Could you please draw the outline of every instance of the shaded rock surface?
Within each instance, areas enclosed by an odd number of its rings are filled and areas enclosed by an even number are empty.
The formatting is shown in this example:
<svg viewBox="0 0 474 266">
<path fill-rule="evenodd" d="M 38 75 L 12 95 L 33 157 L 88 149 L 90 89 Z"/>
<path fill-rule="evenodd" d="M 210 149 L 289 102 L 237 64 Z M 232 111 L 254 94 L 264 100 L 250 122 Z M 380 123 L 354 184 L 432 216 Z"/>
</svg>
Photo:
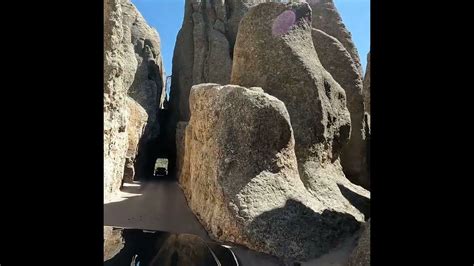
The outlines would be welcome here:
<svg viewBox="0 0 474 266">
<path fill-rule="evenodd" d="M 358 235 L 354 234 L 353 236 L 340 243 L 338 246 L 331 250 L 327 253 L 315 259 L 311 260 L 301 263 L 301 266 L 346 266 L 353 251 L 357 243 Z"/>
<path fill-rule="evenodd" d="M 213 239 L 241 244 L 256 250 L 275 255 L 282 258 L 303 260 L 320 256 L 357 231 L 365 216 L 340 191 L 338 185 L 345 187 L 362 198 L 368 197 L 368 193 L 359 187 L 355 187 L 343 177 L 325 180 L 329 183 L 316 193 L 307 190 L 298 173 L 298 164 L 295 153 L 295 141 L 289 115 L 283 102 L 255 87 L 249 89 L 235 85 L 200 84 L 192 87 L 190 98 L 191 117 L 184 134 L 185 149 L 179 181 L 191 208 Z M 286 5 L 262 6 L 266 10 L 285 11 Z"/>
<path fill-rule="evenodd" d="M 371 113 L 370 102 L 370 68 L 371 62 L 370 51 L 367 56 L 367 65 L 365 75 L 363 82 L 363 87 L 364 101 L 366 110 L 369 114 Z"/>
<path fill-rule="evenodd" d="M 367 172 L 364 176 L 366 177 L 366 183 L 368 183 L 370 188 L 371 173 L 370 172 L 370 149 L 371 127 L 371 105 L 370 92 L 371 88 L 370 77 L 371 73 L 370 68 L 371 70 L 371 63 L 370 50 L 367 56 L 367 66 L 363 83 L 364 102 L 366 110 L 365 115 L 365 129 L 367 146 L 366 151 L 367 149 L 367 156 L 365 157 L 366 161 L 367 169 L 366 167 Z"/>
<path fill-rule="evenodd" d="M 312 24 L 313 28 L 319 29 L 330 35 L 334 37 L 342 43 L 353 59 L 357 69 L 361 76 L 363 72 L 358 52 L 356 47 L 352 40 L 351 34 L 345 26 L 339 13 L 335 5 L 333 0 L 306 0 L 310 5 L 312 9 Z"/>
<path fill-rule="evenodd" d="M 356 247 L 353 251 L 350 259 L 349 260 L 348 266 L 369 266 L 370 264 L 370 219 L 365 225 L 364 223 L 363 229 L 362 231 Z"/>
<path fill-rule="evenodd" d="M 361 74 L 360 74 L 354 61 L 349 53 L 337 39 L 320 30 L 312 28 L 312 34 L 313 42 L 319 59 L 322 65 L 340 85 L 345 90 L 347 101 L 347 107 L 350 113 L 351 127 L 351 133 L 348 144 L 344 146 L 341 155 L 341 164 L 347 178 L 353 182 L 366 188 L 368 188 L 366 173 L 367 164 L 365 166 L 367 152 L 366 148 L 364 112 L 363 83 Z"/>
<path fill-rule="evenodd" d="M 360 176 L 359 181 L 360 182 L 362 186 L 368 190 L 370 190 L 371 184 L 371 172 L 370 170 L 371 166 L 371 162 L 370 158 L 371 154 L 370 151 L 371 147 L 370 143 L 371 135 L 370 118 L 371 118 L 369 113 L 365 112 L 364 124 L 365 132 L 365 140 L 366 148 L 365 146 L 366 154 L 363 158 L 363 160 L 362 164 L 366 166 L 366 167 L 361 170 L 363 170 Z"/>
<path fill-rule="evenodd" d="M 181 176 L 181 170 L 184 164 L 185 164 L 184 160 L 185 160 L 184 156 L 185 148 L 185 132 L 188 122 L 180 122 L 177 124 L 176 131 L 176 138 L 177 156 L 176 163 L 177 173 L 177 177 Z M 189 164 L 189 162 L 186 163 Z"/>
</svg>

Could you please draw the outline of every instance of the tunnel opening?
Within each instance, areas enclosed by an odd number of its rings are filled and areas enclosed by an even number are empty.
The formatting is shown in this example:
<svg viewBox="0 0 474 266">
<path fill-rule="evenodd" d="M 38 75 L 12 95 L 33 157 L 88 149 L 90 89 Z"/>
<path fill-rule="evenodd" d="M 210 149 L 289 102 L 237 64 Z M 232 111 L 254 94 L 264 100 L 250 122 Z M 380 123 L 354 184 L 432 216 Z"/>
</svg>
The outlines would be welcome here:
<svg viewBox="0 0 474 266">
<path fill-rule="evenodd" d="M 172 147 L 168 142 L 170 132 L 167 127 L 169 118 L 168 99 L 166 96 L 160 103 L 159 109 L 157 111 L 158 134 L 152 139 L 143 138 L 140 140 L 137 157 L 135 164 L 135 168 L 136 172 L 134 180 L 145 180 L 159 178 L 167 178 L 173 175 L 169 171 L 171 168 L 172 164 L 170 156 L 170 150 Z M 170 83 L 166 82 L 163 87 L 163 91 L 168 87 Z M 157 167 L 163 168 L 165 169 L 157 169 Z"/>
<path fill-rule="evenodd" d="M 165 135 L 161 135 L 157 140 L 144 142 L 141 151 L 144 153 L 139 153 L 135 165 L 136 172 L 134 180 L 138 181 L 139 180 L 160 179 L 173 177 L 172 164 L 172 160 L 168 151 L 169 147 L 168 143 L 163 139 Z"/>
</svg>

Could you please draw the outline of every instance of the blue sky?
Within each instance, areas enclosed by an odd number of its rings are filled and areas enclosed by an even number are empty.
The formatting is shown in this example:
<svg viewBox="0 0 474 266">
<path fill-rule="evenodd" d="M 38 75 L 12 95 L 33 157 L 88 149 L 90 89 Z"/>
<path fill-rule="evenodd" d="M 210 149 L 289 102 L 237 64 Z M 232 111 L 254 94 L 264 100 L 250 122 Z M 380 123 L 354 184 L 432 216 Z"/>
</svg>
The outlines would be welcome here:
<svg viewBox="0 0 474 266">
<path fill-rule="evenodd" d="M 184 4 L 185 0 L 132 0 L 146 20 L 148 24 L 157 29 L 160 35 L 162 54 L 165 67 L 166 75 L 171 75 L 173 52 L 177 34 L 181 26 L 184 13 Z M 364 70 L 365 71 L 367 53 L 369 52 L 370 46 L 370 0 L 334 0 L 346 26 L 352 34 L 352 37 L 358 50 Z"/>
</svg>

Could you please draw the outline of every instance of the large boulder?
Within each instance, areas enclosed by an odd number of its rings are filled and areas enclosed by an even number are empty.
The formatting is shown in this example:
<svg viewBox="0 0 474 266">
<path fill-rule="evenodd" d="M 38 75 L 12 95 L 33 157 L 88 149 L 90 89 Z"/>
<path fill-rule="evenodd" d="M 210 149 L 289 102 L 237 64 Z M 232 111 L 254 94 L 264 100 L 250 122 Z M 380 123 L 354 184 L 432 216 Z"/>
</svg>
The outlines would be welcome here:
<svg viewBox="0 0 474 266">
<path fill-rule="evenodd" d="M 319 59 L 322 65 L 341 86 L 345 91 L 347 99 L 347 107 L 350 113 L 351 123 L 351 135 L 348 144 L 344 146 L 341 155 L 341 163 L 346 177 L 353 182 L 368 189 L 367 177 L 365 176 L 367 165 L 365 165 L 367 155 L 364 122 L 364 109 L 363 84 L 362 77 L 358 70 L 356 65 L 349 52 L 344 48 L 343 44 L 334 37 L 320 30 L 312 28 L 312 34 L 313 42 Z"/>
<path fill-rule="evenodd" d="M 257 86 L 262 87 L 264 91 L 276 97 L 285 103 L 289 113 L 295 136 L 295 148 L 300 176 L 305 185 L 312 194 L 328 204 L 333 205 L 339 204 L 344 201 L 320 195 L 332 195 L 335 191 L 339 191 L 338 183 L 364 194 L 365 190 L 359 187 L 354 186 L 346 179 L 341 167 L 339 157 L 343 147 L 348 141 L 351 129 L 350 120 L 350 115 L 346 106 L 346 94 L 341 87 L 322 66 L 317 55 L 313 44 L 311 32 L 311 10 L 307 3 L 292 4 L 266 3 L 257 6 L 250 10 L 241 22 L 234 52 L 234 59 L 231 83 L 246 86 Z"/>
<path fill-rule="evenodd" d="M 351 34 L 345 26 L 339 13 L 335 5 L 333 0 L 306 0 L 310 5 L 312 9 L 312 24 L 313 28 L 319 29 L 340 41 L 349 53 L 354 61 L 354 62 L 359 73 L 361 76 L 363 72 L 358 52 L 356 47 L 352 40 Z"/>
<path fill-rule="evenodd" d="M 298 173 L 298 164 L 295 152 L 295 140 L 289 114 L 283 102 L 265 92 L 260 88 L 246 88 L 235 85 L 200 84 L 193 86 L 190 96 L 190 104 L 191 116 L 184 133 L 184 157 L 181 161 L 179 181 L 191 208 L 212 238 L 222 241 L 228 241 L 244 245 L 253 249 L 283 258 L 304 260 L 320 256 L 357 231 L 365 216 L 341 192 L 339 184 L 360 197 L 368 197 L 368 193 L 355 187 L 341 177 L 332 179 L 330 184 L 316 194 L 309 192 L 305 187 Z M 263 9 L 285 11 L 286 5 L 267 5 Z"/>
</svg>

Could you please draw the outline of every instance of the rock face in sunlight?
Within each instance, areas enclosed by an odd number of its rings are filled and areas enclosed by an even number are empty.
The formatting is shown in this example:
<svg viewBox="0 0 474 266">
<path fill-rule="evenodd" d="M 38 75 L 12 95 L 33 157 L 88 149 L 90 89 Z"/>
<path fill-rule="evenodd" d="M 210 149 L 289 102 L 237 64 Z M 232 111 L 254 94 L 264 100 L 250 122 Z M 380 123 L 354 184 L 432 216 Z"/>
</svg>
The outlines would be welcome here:
<svg viewBox="0 0 474 266">
<path fill-rule="evenodd" d="M 190 96 L 191 117 L 184 134 L 185 149 L 179 179 L 191 209 L 214 239 L 241 244 L 256 250 L 283 258 L 304 260 L 320 256 L 357 231 L 365 215 L 350 203 L 356 197 L 365 200 L 369 193 L 359 187 L 355 187 L 342 176 L 326 177 L 310 190 L 306 188 L 299 175 L 294 133 L 299 126 L 293 122 L 283 102 L 275 97 L 263 92 L 261 88 L 246 88 L 234 85 L 201 84 L 193 86 Z M 277 5 L 265 4 L 248 13 L 250 18 L 261 17 L 264 22 L 269 14 L 275 15 L 294 8 L 284 5 Z M 305 6 L 295 6 L 300 11 Z M 309 33 L 307 41 L 312 41 Z"/>
<path fill-rule="evenodd" d="M 138 145 L 141 137 L 144 131 L 148 118 L 146 111 L 136 101 L 129 97 L 127 97 L 128 109 L 129 113 L 129 117 L 127 129 L 128 137 L 128 147 L 126 155 L 126 160 L 123 179 L 126 182 L 132 182 L 135 175 L 135 169 L 134 165 L 136 157 L 138 150 Z"/>
<path fill-rule="evenodd" d="M 365 176 L 367 167 L 366 162 L 367 148 L 364 117 L 364 108 L 363 85 L 362 77 L 357 68 L 357 66 L 350 54 L 336 38 L 320 30 L 312 28 L 312 33 L 313 43 L 322 66 L 326 69 L 345 91 L 347 100 L 347 107 L 350 113 L 351 123 L 351 134 L 348 144 L 344 146 L 341 155 L 341 164 L 347 178 L 353 182 L 367 189 L 369 186 L 367 176 Z"/>
<path fill-rule="evenodd" d="M 124 72 L 128 88 L 128 95 L 132 98 L 146 111 L 148 118 L 143 134 L 141 137 L 135 165 L 136 175 L 140 177 L 152 175 L 154 170 L 154 166 L 157 156 L 156 152 L 159 144 L 160 127 L 159 118 L 160 112 L 164 105 L 166 95 L 164 71 L 160 47 L 160 39 L 156 30 L 149 26 L 133 4 L 128 0 L 122 0 L 123 23 L 124 31 L 123 41 L 125 58 L 124 65 L 126 69 Z"/>
<path fill-rule="evenodd" d="M 351 34 L 345 26 L 339 13 L 335 5 L 333 0 L 306 0 L 310 5 L 312 9 L 312 27 L 321 30 L 329 35 L 334 37 L 344 46 L 351 56 L 360 75 L 363 73 L 358 52 L 356 47 L 352 40 Z"/>
<path fill-rule="evenodd" d="M 128 118 L 128 114 L 126 98 L 127 87 L 124 81 L 124 49 L 122 41 L 123 37 L 122 12 L 121 5 L 119 0 L 105 0 L 104 5 L 104 195 L 105 201 L 113 193 L 119 189 L 122 181 L 125 161 L 125 154 L 128 147 L 128 135 L 126 130 Z"/>
<path fill-rule="evenodd" d="M 176 144 L 174 131 L 179 121 L 188 121 L 190 116 L 188 100 L 191 86 L 202 83 L 211 83 L 228 84 L 230 80 L 234 45 L 240 20 L 251 7 L 261 3 L 267 2 L 267 0 L 219 0 L 213 1 L 185 0 L 185 12 L 182 26 L 178 34 L 173 59 L 172 83 L 171 87 L 170 104 L 171 118 L 168 126 L 172 131 L 168 143 Z M 174 146 L 169 148 L 174 149 Z"/>
<path fill-rule="evenodd" d="M 325 204 L 346 208 L 343 195 L 339 191 L 338 184 L 366 196 L 367 191 L 354 185 L 346 179 L 341 167 L 339 157 L 343 147 L 347 143 L 351 129 L 349 112 L 346 106 L 346 94 L 341 87 L 322 66 L 314 49 L 311 32 L 311 10 L 307 4 L 288 4 L 266 3 L 251 9 L 241 22 L 234 53 L 234 60 L 231 83 L 246 86 L 261 86 L 263 90 L 284 102 L 288 110 L 295 137 L 295 148 L 300 178 L 313 196 L 318 198 Z"/>
<path fill-rule="evenodd" d="M 163 70 L 160 49 L 160 42 L 157 32 L 146 24 L 143 18 L 129 0 L 104 0 L 104 123 L 104 194 L 106 199 L 113 193 L 119 189 L 122 183 L 125 169 L 129 178 L 133 178 L 133 171 L 130 171 L 131 158 L 135 157 L 135 147 L 139 142 L 137 165 L 141 161 L 148 162 L 149 155 L 146 149 L 142 152 L 142 144 L 149 144 L 158 138 L 159 126 L 157 118 L 160 106 L 164 100 Z M 141 108 L 146 112 L 147 119 L 145 129 L 142 135 L 142 126 L 135 124 L 144 119 L 144 115 L 140 110 Z M 132 139 L 129 146 L 129 136 L 135 137 L 141 136 L 140 140 Z M 126 98 L 129 96 L 134 99 L 133 103 Z"/>
</svg>

